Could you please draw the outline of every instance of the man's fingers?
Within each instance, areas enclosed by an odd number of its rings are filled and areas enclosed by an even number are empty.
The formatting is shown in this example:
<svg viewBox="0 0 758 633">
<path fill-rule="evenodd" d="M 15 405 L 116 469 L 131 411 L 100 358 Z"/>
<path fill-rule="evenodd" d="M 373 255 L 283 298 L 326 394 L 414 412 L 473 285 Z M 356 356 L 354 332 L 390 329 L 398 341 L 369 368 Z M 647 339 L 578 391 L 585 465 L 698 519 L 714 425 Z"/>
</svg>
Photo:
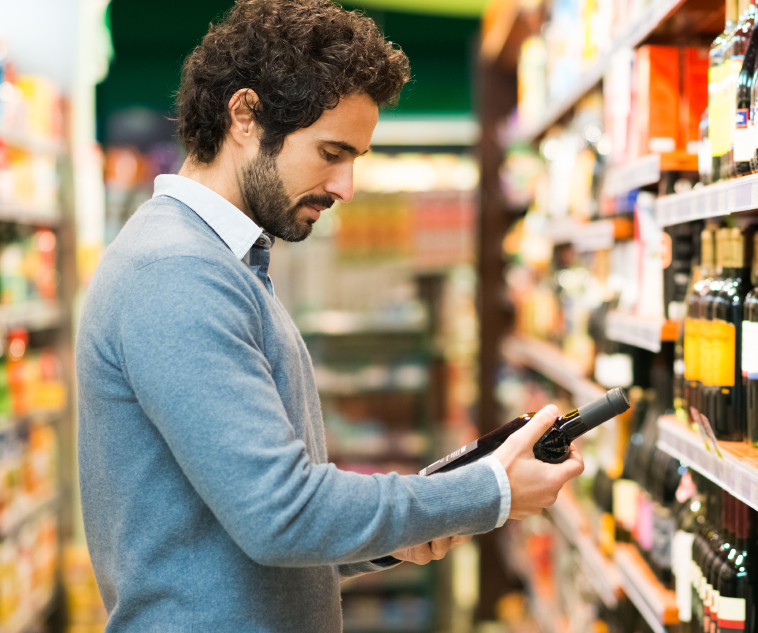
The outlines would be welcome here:
<svg viewBox="0 0 758 633">
<path fill-rule="evenodd" d="M 432 558 L 437 560 L 443 558 L 451 548 L 451 538 L 444 538 L 434 539 L 431 543 L 431 550 Z"/>
<path fill-rule="evenodd" d="M 470 542 L 472 538 L 472 535 L 459 535 L 457 536 L 453 536 L 451 540 L 451 548 Z"/>
<path fill-rule="evenodd" d="M 522 429 L 513 434 L 513 438 L 517 437 L 530 447 L 534 445 L 554 423 L 559 414 L 557 407 L 551 404 L 545 407 L 537 413 L 534 416 Z"/>
<path fill-rule="evenodd" d="M 566 481 L 572 479 L 581 475 L 584 470 L 584 463 L 580 453 L 576 450 L 570 450 L 569 457 L 564 463 L 558 465 L 560 469 L 560 476 Z"/>
</svg>

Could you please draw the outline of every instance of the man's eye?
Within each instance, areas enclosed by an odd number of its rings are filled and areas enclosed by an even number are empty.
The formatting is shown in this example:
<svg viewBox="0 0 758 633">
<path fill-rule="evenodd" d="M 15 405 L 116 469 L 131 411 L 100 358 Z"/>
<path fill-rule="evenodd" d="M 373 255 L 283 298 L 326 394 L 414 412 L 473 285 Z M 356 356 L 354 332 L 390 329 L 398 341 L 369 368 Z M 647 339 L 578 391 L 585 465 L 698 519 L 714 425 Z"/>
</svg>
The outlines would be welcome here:
<svg viewBox="0 0 758 633">
<path fill-rule="evenodd" d="M 332 154 L 324 150 L 322 152 L 325 159 L 330 162 L 336 161 L 339 157 L 340 156 L 336 154 Z"/>
</svg>

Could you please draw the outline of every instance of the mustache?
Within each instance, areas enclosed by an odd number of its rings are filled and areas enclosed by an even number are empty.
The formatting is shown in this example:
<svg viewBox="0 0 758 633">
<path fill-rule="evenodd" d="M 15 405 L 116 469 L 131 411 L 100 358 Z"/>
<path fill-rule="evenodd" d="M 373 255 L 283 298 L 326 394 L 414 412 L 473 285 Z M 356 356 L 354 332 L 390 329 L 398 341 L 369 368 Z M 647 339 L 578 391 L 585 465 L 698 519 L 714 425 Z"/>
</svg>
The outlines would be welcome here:
<svg viewBox="0 0 758 633">
<path fill-rule="evenodd" d="M 320 207 L 331 208 L 335 201 L 328 195 L 311 194 L 305 196 L 298 201 L 297 206 L 300 207 L 307 205 L 312 205 Z"/>
</svg>

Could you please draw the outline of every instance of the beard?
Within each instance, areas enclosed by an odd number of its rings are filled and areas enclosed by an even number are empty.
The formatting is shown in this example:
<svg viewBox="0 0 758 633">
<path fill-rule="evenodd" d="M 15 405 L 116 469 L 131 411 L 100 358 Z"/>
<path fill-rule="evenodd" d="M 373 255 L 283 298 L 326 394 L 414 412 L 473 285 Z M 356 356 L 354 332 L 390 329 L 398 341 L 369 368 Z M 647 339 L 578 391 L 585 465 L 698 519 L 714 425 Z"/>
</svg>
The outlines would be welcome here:
<svg viewBox="0 0 758 633">
<path fill-rule="evenodd" d="M 262 150 L 255 159 L 251 160 L 242 170 L 242 194 L 246 204 L 258 225 L 273 236 L 289 242 L 299 242 L 308 237 L 311 233 L 315 220 L 311 218 L 299 218 L 300 212 L 305 205 L 311 204 L 316 206 L 330 208 L 334 203 L 329 195 L 306 195 L 294 203 L 287 194 L 279 173 L 275 154 Z"/>
</svg>

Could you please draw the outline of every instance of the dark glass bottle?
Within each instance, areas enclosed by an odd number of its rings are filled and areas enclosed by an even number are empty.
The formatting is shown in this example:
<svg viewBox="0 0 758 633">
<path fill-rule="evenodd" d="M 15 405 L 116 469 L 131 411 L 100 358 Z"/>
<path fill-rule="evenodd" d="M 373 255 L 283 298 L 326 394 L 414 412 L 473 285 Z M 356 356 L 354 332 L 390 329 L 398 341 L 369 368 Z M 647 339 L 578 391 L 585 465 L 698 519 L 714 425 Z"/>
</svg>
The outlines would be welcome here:
<svg viewBox="0 0 758 633">
<path fill-rule="evenodd" d="M 626 392 L 619 387 L 609 391 L 601 398 L 559 417 L 551 428 L 534 444 L 534 454 L 536 458 L 549 463 L 561 463 L 568 458 L 572 441 L 583 434 L 627 410 L 630 405 Z M 535 414 L 531 412 L 509 422 L 421 470 L 419 475 L 429 475 L 441 472 L 446 472 L 477 460 L 493 452 L 513 434 L 527 424 Z"/>
<path fill-rule="evenodd" d="M 745 382 L 747 418 L 747 440 L 754 448 L 758 448 L 758 232 L 754 234 L 753 263 L 751 274 L 751 283 L 753 287 L 746 295 L 744 303 L 744 315 L 742 327 L 742 346 L 741 350 L 742 362 L 742 372 Z"/>
<path fill-rule="evenodd" d="M 697 624 L 694 614 L 695 608 L 692 598 L 692 585 L 695 579 L 693 574 L 694 562 L 694 541 L 705 518 L 705 497 L 697 488 L 694 477 L 688 468 L 681 476 L 680 484 L 675 494 L 676 502 L 674 508 L 676 527 L 672 550 L 672 570 L 675 581 L 675 589 L 679 611 L 679 633 L 695 633 Z"/>
<path fill-rule="evenodd" d="M 750 288 L 749 273 L 745 260 L 744 238 L 739 228 L 727 229 L 724 273 L 725 281 L 713 302 L 713 322 L 715 345 L 716 388 L 714 392 L 714 410 L 713 429 L 717 439 L 729 441 L 743 441 L 746 435 L 747 420 L 746 411 L 746 391 L 741 362 L 742 338 L 742 326 L 745 298 Z"/>
<path fill-rule="evenodd" d="M 712 617 L 714 608 L 714 589 L 711 578 L 711 571 L 718 558 L 721 549 L 726 540 L 726 530 L 723 519 L 728 518 L 728 502 L 722 490 L 716 493 L 718 497 L 718 516 L 715 528 L 710 534 L 706 547 L 701 560 L 701 569 L 703 574 L 702 589 L 702 597 L 704 608 L 703 629 L 704 633 L 710 633 Z"/>
<path fill-rule="evenodd" d="M 693 472 L 692 476 L 705 501 L 705 506 L 703 514 L 703 520 L 698 522 L 698 527 L 695 533 L 692 549 L 691 581 L 692 587 L 691 595 L 692 601 L 692 630 L 698 633 L 703 632 L 704 622 L 704 593 L 705 581 L 703 571 L 704 556 L 707 551 L 710 538 L 715 529 L 715 508 L 716 498 L 714 494 L 714 485 L 700 475 Z"/>
<path fill-rule="evenodd" d="M 755 631 L 755 606 L 753 578 L 750 553 L 751 543 L 754 539 L 754 511 L 739 500 L 734 500 L 735 540 L 734 546 L 728 555 L 726 563 L 721 566 L 718 581 L 719 604 L 718 615 L 718 632 L 725 633 L 732 631 Z"/>
<path fill-rule="evenodd" d="M 700 263 L 693 272 L 693 284 L 685 299 L 686 314 L 685 318 L 683 347 L 684 357 L 684 386 L 683 390 L 684 408 L 687 414 L 687 418 L 690 423 L 696 423 L 695 417 L 700 409 L 699 398 L 703 360 L 702 324 L 705 316 L 704 307 L 705 303 L 704 298 L 710 288 L 710 284 L 714 279 L 715 264 L 714 251 L 714 232 L 708 228 L 701 232 L 700 239 Z"/>
<path fill-rule="evenodd" d="M 729 564 L 728 557 L 734 547 L 735 539 L 734 525 L 735 499 L 725 491 L 722 503 L 722 539 L 715 551 L 711 561 L 709 574 L 711 622 L 710 633 L 716 633 L 718 626 L 718 611 L 720 600 L 718 585 L 720 574 L 724 566 Z"/>
<path fill-rule="evenodd" d="M 730 127 L 728 99 L 725 78 L 729 71 L 727 54 L 733 33 L 737 26 L 738 14 L 735 0 L 726 0 L 726 21 L 724 31 L 715 39 L 710 48 L 709 57 L 708 90 L 709 127 L 712 156 L 712 164 L 711 177 L 714 182 L 722 178 L 722 156 L 729 153 L 730 147 Z"/>
<path fill-rule="evenodd" d="M 715 303 L 722 288 L 728 281 L 725 277 L 726 270 L 725 265 L 726 250 L 728 238 L 728 229 L 722 228 L 715 231 L 715 275 L 703 297 L 701 306 L 702 314 L 701 330 L 702 344 L 700 365 L 701 371 L 701 377 L 698 396 L 698 413 L 707 425 L 713 426 L 715 419 L 716 408 L 717 374 L 717 363 L 718 341 L 714 318 L 715 310 Z"/>
<path fill-rule="evenodd" d="M 735 128 L 733 135 L 732 176 L 742 176 L 752 173 L 750 160 L 754 152 L 753 143 L 749 125 L 753 79 L 755 71 L 756 56 L 758 52 L 758 38 L 754 37 L 755 5 L 755 0 L 751 0 L 747 14 L 737 30 L 742 32 L 748 43 L 744 53 L 744 58 L 741 71 L 737 78 L 736 93 Z"/>
<path fill-rule="evenodd" d="M 660 581 L 670 589 L 674 589 L 672 570 L 672 546 L 676 529 L 676 519 L 674 515 L 674 506 L 676 502 L 676 494 L 681 480 L 682 472 L 680 462 L 660 450 L 656 449 L 653 486 L 653 537 L 652 558 L 654 570 Z"/>
</svg>

